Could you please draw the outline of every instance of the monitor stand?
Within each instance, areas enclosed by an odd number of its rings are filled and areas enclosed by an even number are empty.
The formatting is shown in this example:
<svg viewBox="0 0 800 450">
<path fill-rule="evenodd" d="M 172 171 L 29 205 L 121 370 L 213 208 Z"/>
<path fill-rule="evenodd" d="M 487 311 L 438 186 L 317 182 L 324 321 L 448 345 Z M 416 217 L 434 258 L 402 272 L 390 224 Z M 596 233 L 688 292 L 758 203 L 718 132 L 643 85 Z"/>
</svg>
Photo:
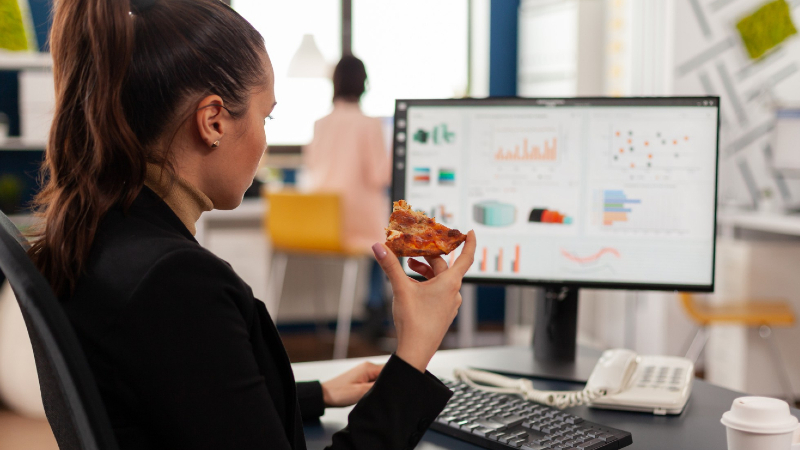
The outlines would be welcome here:
<svg viewBox="0 0 800 450">
<path fill-rule="evenodd" d="M 478 368 L 513 376 L 522 376 L 572 382 L 585 383 L 588 379 L 601 354 L 598 350 L 577 347 L 578 289 L 564 286 L 546 288 L 536 307 L 532 351 L 526 358 L 519 358 L 519 351 L 507 354 L 503 351 L 498 351 L 492 356 L 472 366 Z"/>
<path fill-rule="evenodd" d="M 534 356 L 537 361 L 546 364 L 573 364 L 576 359 L 576 349 L 578 306 L 578 289 L 564 286 L 555 288 L 549 287 L 544 290 L 544 299 L 537 304 L 534 326 L 533 342 Z"/>
</svg>

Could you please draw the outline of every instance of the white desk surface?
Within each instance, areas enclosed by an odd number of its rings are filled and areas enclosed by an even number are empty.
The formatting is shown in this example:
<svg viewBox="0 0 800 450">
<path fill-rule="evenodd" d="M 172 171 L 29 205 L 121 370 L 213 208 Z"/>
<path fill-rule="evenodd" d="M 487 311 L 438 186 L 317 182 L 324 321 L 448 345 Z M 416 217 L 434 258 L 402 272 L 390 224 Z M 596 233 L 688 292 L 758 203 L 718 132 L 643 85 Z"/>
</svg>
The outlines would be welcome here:
<svg viewBox="0 0 800 450">
<path fill-rule="evenodd" d="M 764 232 L 796 236 L 800 236 L 800 214 L 794 214 L 790 215 L 774 213 L 768 213 L 753 211 L 730 211 L 720 210 L 717 217 L 717 222 L 719 226 L 738 228 Z"/>
<path fill-rule="evenodd" d="M 210 221 L 228 221 L 262 219 L 266 208 L 264 200 L 260 198 L 248 198 L 243 200 L 241 204 L 236 208 L 232 210 L 215 210 L 204 212 L 201 216 L 201 220 Z"/>
<path fill-rule="evenodd" d="M 0 70 L 19 70 L 34 69 L 51 68 L 53 64 L 51 53 L 33 52 L 24 51 L 16 52 L 0 50 Z"/>
</svg>

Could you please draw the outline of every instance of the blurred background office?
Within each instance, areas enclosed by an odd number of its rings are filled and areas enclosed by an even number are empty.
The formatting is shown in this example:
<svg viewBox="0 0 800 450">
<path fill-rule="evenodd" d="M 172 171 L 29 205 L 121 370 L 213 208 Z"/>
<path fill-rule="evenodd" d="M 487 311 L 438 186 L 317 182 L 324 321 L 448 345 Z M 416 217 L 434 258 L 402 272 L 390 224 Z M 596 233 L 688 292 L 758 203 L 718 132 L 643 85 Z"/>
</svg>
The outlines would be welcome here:
<svg viewBox="0 0 800 450">
<path fill-rule="evenodd" d="M 793 0 L 453 0 L 388 2 L 379 0 L 233 0 L 232 6 L 263 34 L 275 71 L 277 107 L 266 127 L 269 147 L 249 196 L 238 210 L 207 212 L 198 224 L 198 241 L 230 263 L 272 310 L 293 362 L 392 352 L 391 328 L 377 341 L 362 338 L 373 261 L 344 240 L 348 192 L 315 185 L 315 169 L 302 154 L 327 138 L 315 133 L 315 122 L 336 112 L 332 74 L 338 60 L 352 54 L 363 60 L 369 82 L 352 119 L 377 118 L 354 139 L 382 136 L 383 142 L 370 144 L 371 157 L 341 147 L 336 139 L 326 141 L 329 151 L 348 156 L 337 163 L 351 167 L 369 162 L 376 187 L 387 186 L 395 98 L 714 95 L 722 98 L 717 222 L 716 293 L 688 297 L 672 292 L 581 290 L 578 342 L 600 348 L 627 347 L 644 354 L 692 355 L 700 375 L 717 384 L 747 393 L 800 398 L 800 356 L 793 350 L 800 337 L 793 315 L 800 305 L 800 214 L 800 149 L 796 148 L 800 131 L 800 2 Z M 50 0 L 0 0 L 0 207 L 23 229 L 34 222 L 25 208 L 37 188 L 36 170 L 42 157 L 54 100 L 50 57 L 46 51 Z M 0 442 L 0 448 L 55 448 L 43 415 L 26 331 L 7 284 L 0 289 Z M 449 348 L 503 344 L 530 345 L 533 314 L 540 293 L 536 288 L 465 286 L 462 310 L 444 344 Z M 277 215 L 286 196 L 302 196 L 309 206 L 328 205 L 326 220 L 335 221 L 334 234 L 303 240 L 300 229 L 278 229 L 280 224 L 311 213 L 295 208 Z M 734 316 L 713 315 L 715 306 L 756 302 L 754 307 Z M 779 316 L 763 316 L 762 300 L 787 306 Z M 18 444 L 23 437 L 41 442 L 35 446 Z M 382 213 L 388 219 L 388 199 Z"/>
</svg>

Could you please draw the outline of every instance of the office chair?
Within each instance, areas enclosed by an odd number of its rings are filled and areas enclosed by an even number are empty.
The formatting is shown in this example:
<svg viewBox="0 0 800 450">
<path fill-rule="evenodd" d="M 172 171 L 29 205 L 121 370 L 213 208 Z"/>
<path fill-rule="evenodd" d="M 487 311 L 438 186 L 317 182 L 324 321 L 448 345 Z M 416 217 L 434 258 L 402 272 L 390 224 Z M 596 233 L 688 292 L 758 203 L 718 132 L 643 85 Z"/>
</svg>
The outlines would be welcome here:
<svg viewBox="0 0 800 450">
<path fill-rule="evenodd" d="M 265 193 L 268 204 L 267 216 L 264 221 L 265 227 L 273 247 L 273 254 L 269 278 L 269 292 L 265 303 L 270 314 L 276 320 L 281 298 L 283 284 L 289 255 L 298 255 L 337 260 L 344 260 L 336 332 L 334 340 L 334 359 L 346 358 L 347 354 L 358 275 L 359 260 L 366 255 L 368 250 L 346 248 L 342 240 L 342 219 L 339 195 L 327 193 L 315 193 L 311 194 L 286 191 Z"/>
<path fill-rule="evenodd" d="M 26 250 L 29 248 L 29 244 L 27 240 L 21 234 L 17 228 L 6 215 L 0 212 L 0 228 L 4 229 L 7 233 L 14 237 L 21 246 Z"/>
<path fill-rule="evenodd" d="M 784 300 L 754 301 L 748 301 L 733 303 L 713 304 L 697 302 L 692 293 L 680 293 L 681 303 L 689 318 L 698 325 L 698 330 L 686 353 L 686 357 L 690 359 L 696 363 L 708 340 L 710 332 L 709 325 L 724 323 L 752 327 L 758 327 L 760 336 L 766 344 L 780 383 L 790 404 L 794 404 L 794 394 L 789 375 L 778 348 L 772 337 L 772 327 L 779 326 L 792 326 L 795 322 L 795 314 L 789 302 Z"/>
<path fill-rule="evenodd" d="M 9 281 L 21 309 L 32 344 L 45 412 L 60 449 L 65 450 L 117 450 L 118 448 L 105 408 L 84 354 L 73 329 L 47 282 L 28 257 L 19 240 L 19 233 L 4 214 L 0 211 L 0 269 Z"/>
</svg>

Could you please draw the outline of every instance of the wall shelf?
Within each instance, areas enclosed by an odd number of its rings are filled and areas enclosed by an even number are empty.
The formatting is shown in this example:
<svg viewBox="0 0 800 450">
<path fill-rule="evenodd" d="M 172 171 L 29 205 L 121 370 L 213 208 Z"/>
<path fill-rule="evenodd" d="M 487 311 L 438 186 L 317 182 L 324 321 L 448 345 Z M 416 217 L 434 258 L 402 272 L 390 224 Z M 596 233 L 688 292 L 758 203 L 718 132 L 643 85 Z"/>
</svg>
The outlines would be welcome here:
<svg viewBox="0 0 800 450">
<path fill-rule="evenodd" d="M 0 151 L 44 151 L 47 143 L 41 142 L 29 142 L 17 137 L 7 137 L 4 141 L 0 141 Z"/>
<path fill-rule="evenodd" d="M 32 69 L 51 69 L 53 64 L 52 58 L 50 53 L 32 52 L 18 52 L 0 51 L 0 70 L 13 71 Z"/>
</svg>

